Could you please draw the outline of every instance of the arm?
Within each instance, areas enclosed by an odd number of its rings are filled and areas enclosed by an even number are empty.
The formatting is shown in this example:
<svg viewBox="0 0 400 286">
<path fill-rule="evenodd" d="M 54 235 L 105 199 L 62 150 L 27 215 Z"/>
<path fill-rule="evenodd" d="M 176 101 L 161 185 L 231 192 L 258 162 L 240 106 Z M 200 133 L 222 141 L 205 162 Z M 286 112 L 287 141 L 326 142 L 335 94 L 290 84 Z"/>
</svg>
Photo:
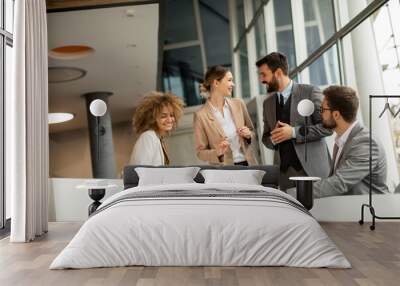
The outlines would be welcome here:
<svg viewBox="0 0 400 286">
<path fill-rule="evenodd" d="M 223 162 L 223 155 L 218 157 L 217 153 L 217 149 L 210 149 L 208 139 L 201 121 L 198 117 L 196 113 L 194 115 L 194 126 L 195 144 L 196 154 L 199 159 L 210 163 L 219 164 Z"/>
<path fill-rule="evenodd" d="M 263 119 L 264 125 L 263 130 L 262 141 L 265 146 L 270 149 L 276 150 L 278 147 L 278 145 L 273 144 L 272 140 L 271 139 L 271 131 L 272 131 L 269 126 L 267 119 L 266 112 L 267 98 L 264 102 L 263 107 Z"/>
<path fill-rule="evenodd" d="M 319 88 L 313 86 L 310 99 L 314 104 L 315 109 L 312 115 L 310 116 L 309 121 L 311 121 L 308 126 L 307 141 L 315 141 L 319 140 L 324 137 L 332 135 L 334 131 L 324 128 L 322 125 L 322 117 L 319 111 L 322 101 L 323 96 Z M 305 133 L 304 126 L 295 126 L 296 143 L 304 143 L 304 137 Z"/>
<path fill-rule="evenodd" d="M 251 144 L 252 140 L 255 140 L 255 137 L 254 126 L 249 115 L 247 108 L 243 100 L 240 100 L 241 105 L 242 107 L 244 119 L 245 126 L 248 127 L 251 132 L 251 137 L 249 138 L 244 138 L 245 142 L 249 145 Z"/>
<path fill-rule="evenodd" d="M 357 184 L 362 181 L 365 177 L 369 175 L 369 138 L 363 138 L 357 142 L 354 142 L 351 148 L 348 152 L 345 162 L 338 167 L 333 175 L 314 184 L 314 196 L 317 198 L 331 196 L 343 195 L 353 188 Z M 378 146 L 373 140 L 372 151 L 372 165 L 374 166 L 377 164 L 379 152 Z"/>
</svg>

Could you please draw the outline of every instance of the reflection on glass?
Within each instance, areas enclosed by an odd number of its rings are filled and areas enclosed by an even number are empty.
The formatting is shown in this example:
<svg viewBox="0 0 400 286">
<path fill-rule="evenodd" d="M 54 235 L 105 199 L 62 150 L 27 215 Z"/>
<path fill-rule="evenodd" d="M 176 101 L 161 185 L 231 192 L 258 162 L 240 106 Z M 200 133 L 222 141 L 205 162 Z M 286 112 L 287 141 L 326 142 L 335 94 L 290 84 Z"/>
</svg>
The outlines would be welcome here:
<svg viewBox="0 0 400 286">
<path fill-rule="evenodd" d="M 193 5 L 193 1 L 181 0 L 169 0 L 165 2 L 165 23 L 164 30 L 165 28 L 164 44 L 168 44 L 194 40 L 198 39 Z"/>
<path fill-rule="evenodd" d="M 204 0 L 199 2 L 203 36 L 205 45 L 207 65 L 209 66 L 218 65 L 230 66 L 232 57 L 230 43 L 229 19 L 228 14 L 228 6 L 227 1 L 220 1 Z"/>
<path fill-rule="evenodd" d="M 13 28 L 14 10 L 14 0 L 5 0 L 5 28 L 8 32 L 13 33 Z"/>
<path fill-rule="evenodd" d="M 328 39 L 335 33 L 335 29 L 332 0 L 303 0 L 303 5 L 305 26 L 306 32 L 307 50 L 307 54 L 309 55 L 322 45 Z"/>
<path fill-rule="evenodd" d="M 264 19 L 264 15 L 262 12 L 255 23 L 255 33 L 256 43 L 257 55 L 257 59 L 261 58 L 267 54 L 266 39 L 265 26 Z"/>
<path fill-rule="evenodd" d="M 334 45 L 307 68 L 304 72 L 310 72 L 310 84 L 318 86 L 325 86 L 329 85 L 340 84 L 340 79 L 338 59 L 337 50 L 336 45 Z"/>
<path fill-rule="evenodd" d="M 250 98 L 250 90 L 249 73 L 248 62 L 247 47 L 246 40 L 243 40 L 239 47 L 240 65 L 241 82 L 242 98 Z"/>
<path fill-rule="evenodd" d="M 289 69 L 296 67 L 295 49 L 293 31 L 292 14 L 290 0 L 280 0 L 278 1 L 274 1 L 274 15 L 276 28 L 276 32 L 277 50 L 287 56 L 289 65 Z"/>
<path fill-rule="evenodd" d="M 244 5 L 243 0 L 237 0 L 236 3 L 236 15 L 238 26 L 238 34 L 240 38 L 245 31 L 245 22 Z"/>
<path fill-rule="evenodd" d="M 201 100 L 196 85 L 198 86 L 203 77 L 203 68 L 201 58 L 200 49 L 200 46 L 191 47 L 164 51 L 163 76 L 163 87 L 164 91 L 170 91 L 184 98 L 184 100 L 187 106 L 191 106 L 201 104 Z"/>
<path fill-rule="evenodd" d="M 254 16 L 256 12 L 260 7 L 262 5 L 264 5 L 263 1 L 259 0 L 253 0 L 252 7 L 253 5 L 253 14 Z"/>
</svg>

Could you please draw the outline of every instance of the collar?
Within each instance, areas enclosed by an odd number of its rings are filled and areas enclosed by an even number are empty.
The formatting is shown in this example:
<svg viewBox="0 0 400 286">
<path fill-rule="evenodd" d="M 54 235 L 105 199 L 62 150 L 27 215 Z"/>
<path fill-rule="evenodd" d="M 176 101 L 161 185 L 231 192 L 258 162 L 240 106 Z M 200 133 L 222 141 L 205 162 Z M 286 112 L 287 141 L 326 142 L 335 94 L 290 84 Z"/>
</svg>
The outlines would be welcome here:
<svg viewBox="0 0 400 286">
<path fill-rule="evenodd" d="M 291 79 L 289 82 L 282 92 L 278 92 L 278 94 L 281 93 L 284 98 L 287 99 L 290 95 L 292 92 L 293 85 L 293 81 Z"/>
<path fill-rule="evenodd" d="M 213 112 L 216 113 L 214 112 L 219 112 L 219 110 L 214 106 L 213 105 L 210 100 L 209 103 Z M 223 109 L 229 108 L 226 97 L 224 100 L 224 104 Z"/>
<path fill-rule="evenodd" d="M 356 119 L 341 136 L 336 136 L 335 141 L 335 142 L 339 148 L 343 146 L 346 142 L 351 132 L 354 127 L 358 122 Z"/>
</svg>

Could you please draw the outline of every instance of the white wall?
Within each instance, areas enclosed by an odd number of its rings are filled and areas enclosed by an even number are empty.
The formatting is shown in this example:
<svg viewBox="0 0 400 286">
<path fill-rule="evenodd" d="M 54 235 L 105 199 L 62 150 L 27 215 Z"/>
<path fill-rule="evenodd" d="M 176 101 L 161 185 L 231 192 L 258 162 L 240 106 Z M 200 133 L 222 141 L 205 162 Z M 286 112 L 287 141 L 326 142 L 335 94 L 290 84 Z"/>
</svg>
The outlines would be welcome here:
<svg viewBox="0 0 400 286">
<path fill-rule="evenodd" d="M 93 201 L 88 194 L 88 190 L 82 189 L 78 189 L 77 186 L 82 184 L 89 179 L 55 178 L 49 178 L 49 221 L 65 222 L 74 221 L 85 221 L 88 217 L 88 207 Z M 116 184 L 118 187 L 106 190 L 105 198 L 106 198 L 118 192 L 123 190 L 123 185 L 122 180 L 112 179 L 113 180 L 108 180 L 109 184 Z M 90 179 L 90 181 L 96 181 L 96 179 Z"/>
</svg>

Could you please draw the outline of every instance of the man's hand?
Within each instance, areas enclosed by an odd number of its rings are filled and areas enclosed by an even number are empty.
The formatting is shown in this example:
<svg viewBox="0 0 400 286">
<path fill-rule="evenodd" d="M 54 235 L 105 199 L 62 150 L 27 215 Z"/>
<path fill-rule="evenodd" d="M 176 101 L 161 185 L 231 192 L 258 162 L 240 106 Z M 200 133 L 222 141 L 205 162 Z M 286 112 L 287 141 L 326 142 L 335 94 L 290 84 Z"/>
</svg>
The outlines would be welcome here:
<svg viewBox="0 0 400 286">
<path fill-rule="evenodd" d="M 224 154 L 227 150 L 230 145 L 228 141 L 226 139 L 222 141 L 221 141 L 218 146 L 217 149 L 217 155 L 219 156 L 224 155 Z"/>
<path fill-rule="evenodd" d="M 292 139 L 292 126 L 288 124 L 278 121 L 276 126 L 272 132 L 271 133 L 271 140 L 276 144 Z"/>
<path fill-rule="evenodd" d="M 251 132 L 249 128 L 245 126 L 244 127 L 238 128 L 237 133 L 238 131 L 239 136 L 240 136 L 244 138 L 249 139 L 251 138 Z"/>
</svg>

